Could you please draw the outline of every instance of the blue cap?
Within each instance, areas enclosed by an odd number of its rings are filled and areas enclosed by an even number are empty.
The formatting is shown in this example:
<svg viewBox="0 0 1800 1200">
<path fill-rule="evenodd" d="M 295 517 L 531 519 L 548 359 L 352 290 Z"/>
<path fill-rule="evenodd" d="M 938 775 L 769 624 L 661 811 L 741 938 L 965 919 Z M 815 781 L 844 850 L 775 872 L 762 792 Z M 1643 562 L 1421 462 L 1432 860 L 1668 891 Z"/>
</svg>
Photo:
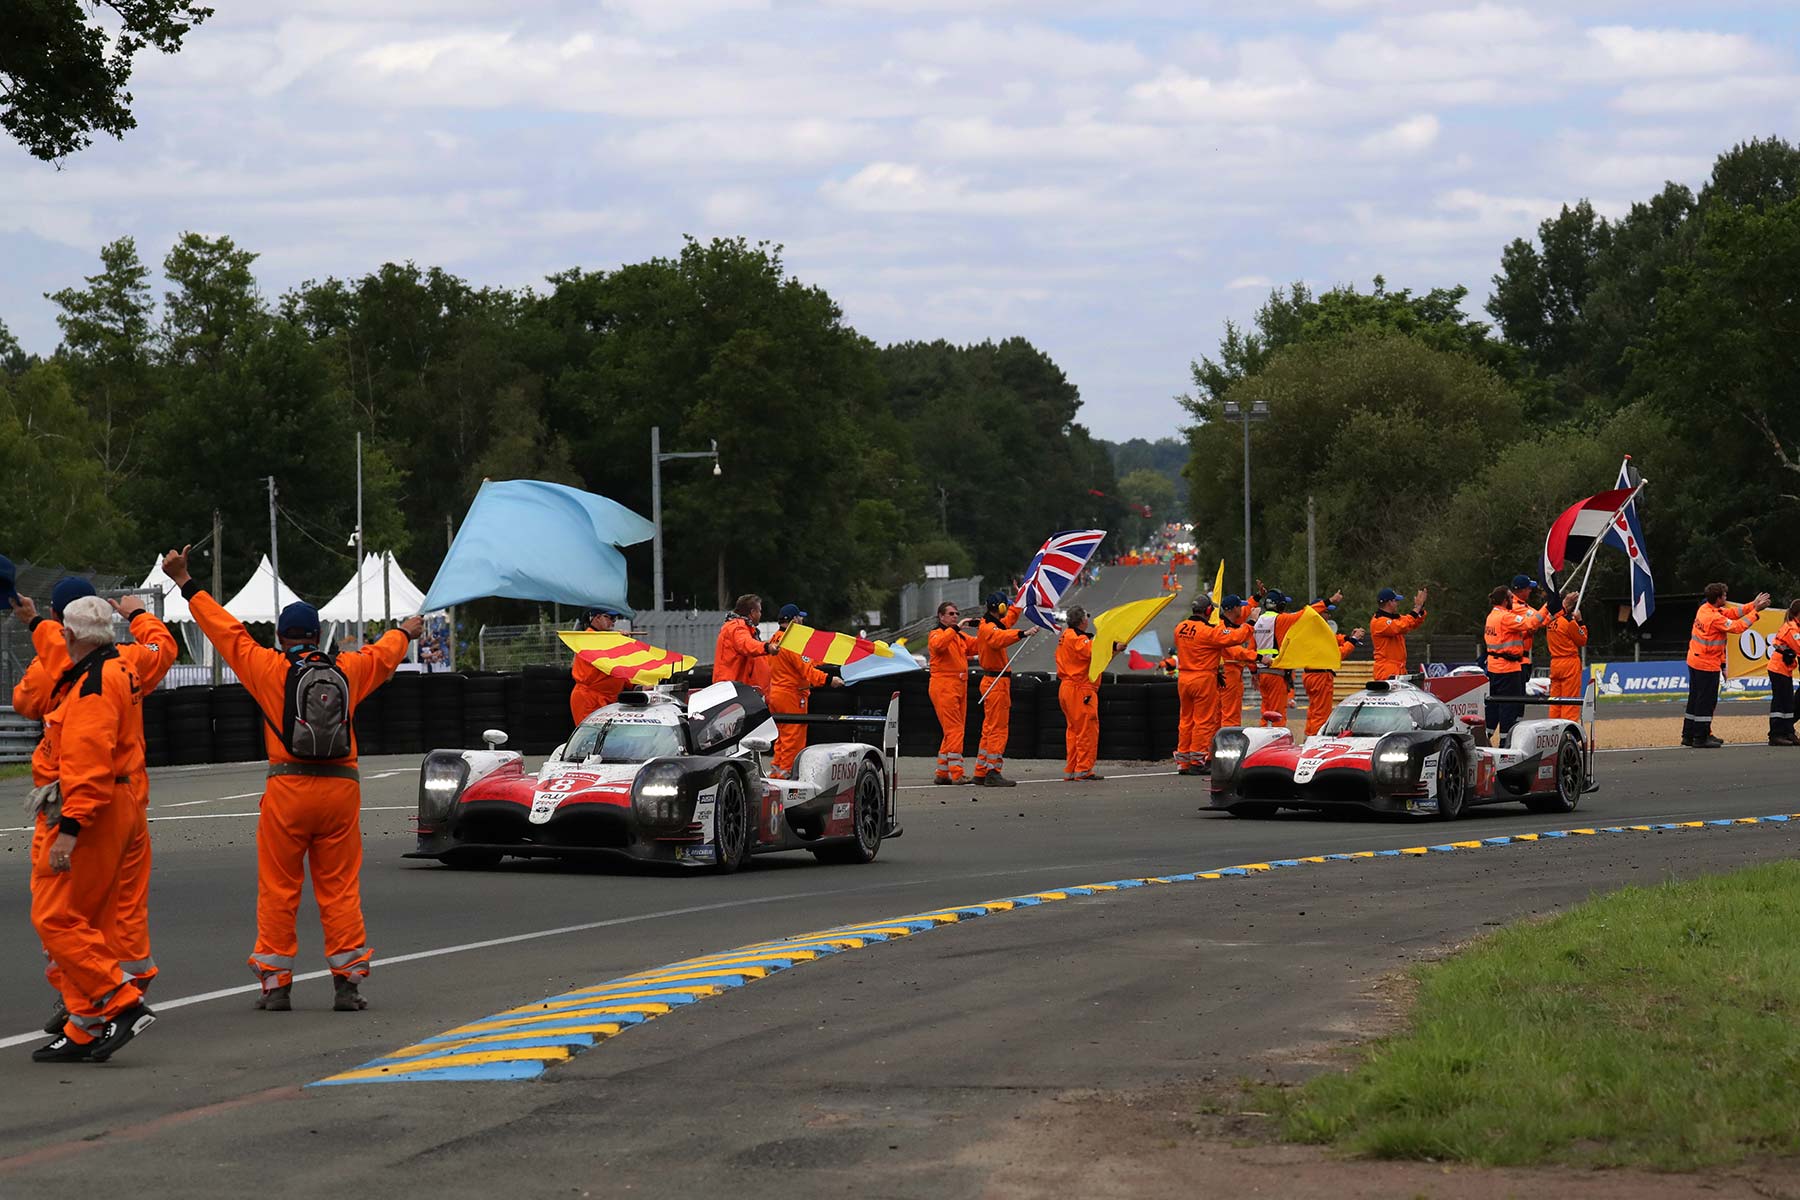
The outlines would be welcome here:
<svg viewBox="0 0 1800 1200">
<path fill-rule="evenodd" d="M 624 616 L 619 610 L 611 606 L 601 604 L 590 607 L 584 611 L 583 620 L 584 625 L 591 621 L 595 616 L 604 615 L 616 618 Z"/>
<path fill-rule="evenodd" d="M 0 599 L 10 603 L 19 599 L 15 588 L 17 575 L 16 569 L 10 559 L 4 556 L 0 556 Z"/>
<path fill-rule="evenodd" d="M 1221 602 L 1221 607 L 1225 609 L 1240 607 L 1243 602 L 1242 598 L 1237 594 L 1233 593 L 1224 596 Z"/>
<path fill-rule="evenodd" d="M 1266 605 L 1270 608 L 1280 608 L 1292 603 L 1292 598 L 1275 588 L 1270 588 L 1265 591 L 1264 599 Z"/>
<path fill-rule="evenodd" d="M 1010 603 L 1006 593 L 1000 590 L 996 590 L 989 593 L 986 599 L 986 604 L 993 607 L 1006 606 Z"/>
<path fill-rule="evenodd" d="M 781 607 L 778 620 L 787 621 L 807 617 L 808 613 L 800 609 L 798 605 L 790 603 Z"/>
<path fill-rule="evenodd" d="M 54 613 L 60 621 L 64 609 L 70 604 L 79 599 L 96 595 L 96 590 L 89 580 L 77 577 L 66 577 L 56 584 L 52 594 L 51 606 Z"/>
<path fill-rule="evenodd" d="M 277 624 L 277 635 L 286 638 L 316 638 L 320 631 L 320 617 L 316 607 L 304 601 L 296 601 L 282 609 Z"/>
<path fill-rule="evenodd" d="M 1378 603 L 1384 603 L 1403 599 L 1403 594 L 1399 591 L 1392 588 L 1384 588 L 1378 594 Z"/>
<path fill-rule="evenodd" d="M 1514 590 L 1525 588 L 1538 587 L 1538 581 L 1524 574 L 1518 574 L 1513 577 L 1510 587 Z"/>
</svg>

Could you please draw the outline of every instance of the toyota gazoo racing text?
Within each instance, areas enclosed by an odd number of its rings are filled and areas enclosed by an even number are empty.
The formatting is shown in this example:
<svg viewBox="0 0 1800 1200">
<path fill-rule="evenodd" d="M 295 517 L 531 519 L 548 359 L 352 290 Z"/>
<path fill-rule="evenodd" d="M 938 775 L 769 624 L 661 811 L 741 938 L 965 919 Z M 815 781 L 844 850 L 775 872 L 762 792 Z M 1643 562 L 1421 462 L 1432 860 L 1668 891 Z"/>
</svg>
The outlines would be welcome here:
<svg viewBox="0 0 1800 1200">
<path fill-rule="evenodd" d="M 427 755 L 421 772 L 416 849 L 406 857 L 434 859 L 452 866 L 491 866 L 505 857 L 569 857 L 608 855 L 729 872 L 740 868 L 751 854 L 805 848 L 825 862 L 865 863 L 875 859 L 883 839 L 901 835 L 896 819 L 898 697 L 891 698 L 885 716 L 771 715 L 761 694 L 743 684 L 718 682 L 682 698 L 669 691 L 628 692 L 586 718 L 534 774 L 525 772 L 521 754 L 499 749 L 506 735 L 489 730 L 487 750 L 436 750 Z M 792 780 L 770 779 L 764 772 L 779 722 L 817 724 L 847 722 L 882 726 L 882 746 L 851 742 L 810 745 L 798 755 Z"/>
<path fill-rule="evenodd" d="M 1210 775 L 1210 807 L 1241 816 L 1268 816 L 1280 808 L 1326 811 L 1347 808 L 1454 819 L 1474 805 L 1519 801 L 1533 812 L 1571 813 L 1591 784 L 1593 742 L 1582 722 L 1544 717 L 1516 722 L 1502 747 L 1488 747 L 1484 711 L 1487 689 L 1485 677 L 1476 675 L 1424 680 L 1414 676 L 1374 682 L 1337 705 L 1319 734 L 1297 743 L 1286 728 L 1223 729 L 1215 738 Z M 1590 685 L 1579 702 L 1591 731 L 1593 691 Z M 1508 702 L 1539 706 L 1554 698 L 1507 698 Z"/>
</svg>

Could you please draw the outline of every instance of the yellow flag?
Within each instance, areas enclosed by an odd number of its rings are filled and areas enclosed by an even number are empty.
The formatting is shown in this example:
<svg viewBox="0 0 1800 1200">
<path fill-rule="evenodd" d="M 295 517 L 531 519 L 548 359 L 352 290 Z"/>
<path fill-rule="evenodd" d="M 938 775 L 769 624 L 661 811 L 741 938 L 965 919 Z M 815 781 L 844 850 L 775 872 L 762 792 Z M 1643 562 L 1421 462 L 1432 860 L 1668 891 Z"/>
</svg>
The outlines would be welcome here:
<svg viewBox="0 0 1800 1200">
<path fill-rule="evenodd" d="M 1130 602 L 1102 612 L 1093 618 L 1094 633 L 1090 666 L 1090 680 L 1098 680 L 1114 657 L 1114 643 L 1127 644 L 1145 629 L 1175 597 L 1172 592 L 1157 597 Z"/>
<path fill-rule="evenodd" d="M 696 658 L 650 646 L 625 634 L 614 631 L 559 631 L 559 638 L 576 653 L 576 657 L 600 671 L 639 686 L 650 686 L 693 668 Z"/>
<path fill-rule="evenodd" d="M 1337 637 L 1318 610 L 1309 605 L 1301 611 L 1299 617 L 1285 633 L 1275 656 L 1270 665 L 1280 669 L 1338 670 L 1342 664 L 1342 656 L 1337 643 Z"/>
<path fill-rule="evenodd" d="M 1222 617 L 1220 606 L 1223 595 L 1223 580 L 1225 564 L 1222 558 L 1210 596 L 1213 603 L 1213 607 L 1206 622 L 1210 625 L 1217 625 L 1221 623 Z"/>
<path fill-rule="evenodd" d="M 1761 675 L 1767 673 L 1770 644 L 1785 620 L 1785 609 L 1771 608 L 1760 612 L 1747 632 L 1728 636 L 1725 677 L 1732 679 Z"/>
</svg>

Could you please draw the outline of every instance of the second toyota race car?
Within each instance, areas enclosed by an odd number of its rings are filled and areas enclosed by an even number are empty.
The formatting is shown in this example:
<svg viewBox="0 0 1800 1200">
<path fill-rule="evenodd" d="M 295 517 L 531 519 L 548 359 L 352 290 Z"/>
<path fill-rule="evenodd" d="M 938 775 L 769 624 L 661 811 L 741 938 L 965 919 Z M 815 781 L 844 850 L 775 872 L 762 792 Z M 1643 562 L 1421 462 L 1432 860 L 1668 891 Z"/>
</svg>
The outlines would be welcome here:
<svg viewBox="0 0 1800 1200">
<path fill-rule="evenodd" d="M 1484 676 L 1427 680 L 1411 677 L 1373 682 L 1337 705 L 1320 733 L 1299 743 L 1286 728 L 1223 729 L 1215 738 L 1210 774 L 1210 807 L 1241 816 L 1267 816 L 1282 808 L 1324 811 L 1351 809 L 1456 819 L 1473 806 L 1513 801 L 1541 813 L 1571 813 L 1591 786 L 1592 740 L 1580 722 L 1555 718 L 1527 719 L 1514 724 L 1503 747 L 1489 747 L 1482 712 L 1487 688 Z M 1581 701 L 1591 724 L 1592 688 Z"/>
<path fill-rule="evenodd" d="M 865 863 L 875 859 L 883 840 L 902 833 L 896 819 L 898 696 L 891 699 L 885 716 L 771 716 L 760 693 L 739 683 L 717 683 L 682 697 L 668 690 L 629 692 L 587 717 L 535 772 L 525 771 L 522 754 L 500 749 L 505 734 L 490 730 L 487 750 L 436 750 L 427 755 L 422 768 L 417 820 L 418 846 L 405 857 L 434 859 L 456 867 L 492 866 L 506 856 L 568 858 L 611 855 L 725 872 L 738 870 L 752 854 L 805 848 L 825 862 Z M 764 771 L 780 723 L 854 722 L 882 726 L 882 744 L 846 742 L 809 746 L 798 755 L 792 780 L 771 779 Z"/>
</svg>

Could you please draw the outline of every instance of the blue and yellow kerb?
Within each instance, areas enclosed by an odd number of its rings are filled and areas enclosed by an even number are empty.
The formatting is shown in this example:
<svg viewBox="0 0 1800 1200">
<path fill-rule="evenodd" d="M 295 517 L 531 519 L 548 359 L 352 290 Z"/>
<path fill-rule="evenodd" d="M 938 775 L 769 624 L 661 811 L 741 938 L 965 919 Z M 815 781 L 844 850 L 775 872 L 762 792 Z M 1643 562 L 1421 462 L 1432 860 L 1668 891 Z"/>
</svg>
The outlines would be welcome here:
<svg viewBox="0 0 1800 1200">
<path fill-rule="evenodd" d="M 812 961 L 991 915 L 1070 899 L 1151 886 L 1224 879 L 1329 862 L 1431 855 L 1602 834 L 1663 832 L 1800 821 L 1800 813 L 1758 817 L 1556 830 L 1393 849 L 1326 854 L 1061 888 L 802 934 L 678 962 L 510 1009 L 447 1031 L 322 1080 L 311 1086 L 428 1081 L 527 1080 L 614 1035 L 697 1002 Z"/>
</svg>

